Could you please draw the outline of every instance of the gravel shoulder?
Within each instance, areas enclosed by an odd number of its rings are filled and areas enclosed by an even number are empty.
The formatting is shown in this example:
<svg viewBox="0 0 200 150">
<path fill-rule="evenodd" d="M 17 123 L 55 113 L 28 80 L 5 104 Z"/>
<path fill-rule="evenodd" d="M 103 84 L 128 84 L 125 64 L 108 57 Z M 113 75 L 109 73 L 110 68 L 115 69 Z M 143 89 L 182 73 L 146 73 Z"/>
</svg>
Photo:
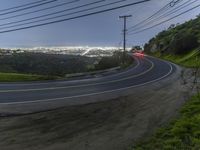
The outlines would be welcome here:
<svg viewBox="0 0 200 150">
<path fill-rule="evenodd" d="M 71 106 L 46 112 L 42 112 L 28 115 L 11 117 L 0 117 L 0 150 L 67 150 L 65 149 L 73 150 L 122 150 L 134 144 L 134 141 L 147 137 L 155 131 L 159 127 L 165 124 L 178 115 L 178 110 L 191 95 L 191 89 L 192 79 L 190 70 L 185 70 L 183 75 L 187 82 L 185 83 L 179 75 L 170 79 L 135 89 L 132 89 L 128 96 L 122 96 L 118 98 L 103 102 L 82 105 L 80 106 Z"/>
</svg>

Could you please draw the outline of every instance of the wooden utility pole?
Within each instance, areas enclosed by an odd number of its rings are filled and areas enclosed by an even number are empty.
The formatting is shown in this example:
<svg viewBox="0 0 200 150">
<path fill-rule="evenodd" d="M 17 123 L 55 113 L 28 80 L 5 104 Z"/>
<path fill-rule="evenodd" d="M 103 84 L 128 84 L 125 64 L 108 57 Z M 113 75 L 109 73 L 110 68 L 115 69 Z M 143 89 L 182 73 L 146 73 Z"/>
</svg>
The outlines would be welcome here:
<svg viewBox="0 0 200 150">
<path fill-rule="evenodd" d="M 124 20 L 124 28 L 123 33 L 124 37 L 123 48 L 124 49 L 123 56 L 123 60 L 125 63 L 125 59 L 126 45 L 126 40 L 127 26 L 127 18 L 132 17 L 132 15 L 125 15 L 123 16 L 119 16 L 119 18 Z"/>
</svg>

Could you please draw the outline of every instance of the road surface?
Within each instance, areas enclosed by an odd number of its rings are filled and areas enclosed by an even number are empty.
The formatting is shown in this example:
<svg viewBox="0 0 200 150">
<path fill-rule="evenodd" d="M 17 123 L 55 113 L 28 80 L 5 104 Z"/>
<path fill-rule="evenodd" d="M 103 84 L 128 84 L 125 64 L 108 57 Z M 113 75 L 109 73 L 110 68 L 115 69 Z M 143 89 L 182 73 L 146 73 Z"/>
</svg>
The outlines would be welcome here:
<svg viewBox="0 0 200 150">
<path fill-rule="evenodd" d="M 137 64 L 130 69 L 123 72 L 118 73 L 102 77 L 96 78 L 76 80 L 66 81 L 52 81 L 40 83 L 36 82 L 37 83 L 0 83 L 0 106 L 30 104 L 54 102 L 55 103 L 60 101 L 64 101 L 70 99 L 70 102 L 77 98 L 86 98 L 91 96 L 95 97 L 102 94 L 105 98 L 108 93 L 116 94 L 121 91 L 125 91 L 131 88 L 135 88 L 156 82 L 158 82 L 172 75 L 176 71 L 176 67 L 172 64 L 168 62 L 148 56 L 142 57 L 135 56 Z"/>
</svg>

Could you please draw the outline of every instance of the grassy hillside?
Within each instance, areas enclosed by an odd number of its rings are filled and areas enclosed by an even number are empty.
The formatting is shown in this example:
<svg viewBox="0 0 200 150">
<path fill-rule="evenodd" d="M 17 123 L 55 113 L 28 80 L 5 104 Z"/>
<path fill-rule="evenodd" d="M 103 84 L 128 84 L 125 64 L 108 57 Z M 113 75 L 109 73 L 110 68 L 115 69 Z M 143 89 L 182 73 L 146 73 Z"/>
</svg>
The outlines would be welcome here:
<svg viewBox="0 0 200 150">
<path fill-rule="evenodd" d="M 49 76 L 35 75 L 22 74 L 12 73 L 0 73 L 0 82 L 9 82 L 24 81 L 34 81 L 43 80 L 47 80 L 56 79 L 56 77 Z"/>
<path fill-rule="evenodd" d="M 198 18 L 189 21 L 183 24 L 173 25 L 171 25 L 168 29 L 161 32 L 153 38 L 146 44 L 144 48 L 146 53 L 153 55 L 172 61 L 176 63 L 181 64 L 187 67 L 195 67 L 200 65 L 196 63 L 198 59 L 199 61 L 200 55 L 199 53 L 200 49 L 200 16 L 196 17 Z"/>
<path fill-rule="evenodd" d="M 165 127 L 160 129 L 152 138 L 147 141 L 144 141 L 139 143 L 135 146 L 134 150 L 199 150 L 200 148 L 200 95 L 195 95 L 197 96 L 192 97 L 190 101 L 181 109 L 181 114 L 179 118 L 171 123 Z"/>
<path fill-rule="evenodd" d="M 183 55 L 174 55 L 170 54 L 160 55 L 159 53 L 155 53 L 154 56 L 167 60 L 180 65 L 186 67 L 193 68 L 200 67 L 200 52 L 197 48 L 196 50 L 194 50 Z"/>
</svg>

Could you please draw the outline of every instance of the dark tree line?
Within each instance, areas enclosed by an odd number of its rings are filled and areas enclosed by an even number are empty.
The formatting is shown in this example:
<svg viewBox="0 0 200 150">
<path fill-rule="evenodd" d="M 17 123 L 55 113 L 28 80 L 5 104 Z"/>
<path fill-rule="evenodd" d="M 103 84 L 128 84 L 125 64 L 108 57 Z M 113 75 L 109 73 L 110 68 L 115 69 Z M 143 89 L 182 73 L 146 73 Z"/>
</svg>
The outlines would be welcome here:
<svg viewBox="0 0 200 150">
<path fill-rule="evenodd" d="M 113 56 L 109 57 L 104 57 L 100 60 L 98 64 L 95 65 L 95 70 L 101 70 L 114 67 L 120 66 L 124 67 L 122 66 L 127 66 L 133 63 L 133 60 L 131 56 L 130 58 L 130 56 L 126 54 L 125 57 L 125 59 L 123 53 L 124 52 L 115 51 L 117 52 L 114 52 Z"/>
<path fill-rule="evenodd" d="M 51 54 L 35 53 L 30 53 L 26 52 L 28 53 L 22 53 L 5 56 L 0 56 L 0 72 L 10 72 L 23 73 L 34 74 L 47 75 L 62 76 L 66 74 L 72 73 L 83 72 L 87 71 L 87 67 L 88 65 L 93 63 L 95 59 L 81 56 L 58 55 Z"/>
</svg>

